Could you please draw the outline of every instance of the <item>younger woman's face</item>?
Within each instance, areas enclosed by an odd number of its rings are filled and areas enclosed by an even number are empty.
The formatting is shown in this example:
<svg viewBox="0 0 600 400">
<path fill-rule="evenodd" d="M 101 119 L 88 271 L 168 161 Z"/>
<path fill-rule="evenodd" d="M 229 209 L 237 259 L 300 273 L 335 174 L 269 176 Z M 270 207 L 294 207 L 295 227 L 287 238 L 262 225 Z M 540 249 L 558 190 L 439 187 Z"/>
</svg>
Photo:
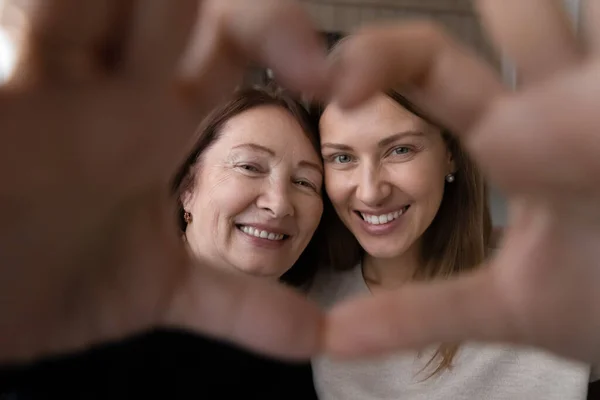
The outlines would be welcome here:
<svg viewBox="0 0 600 400">
<path fill-rule="evenodd" d="M 432 222 L 438 210 L 444 193 L 445 177 L 454 171 L 454 164 L 439 130 L 405 109 L 388 96 L 381 94 L 358 108 L 347 110 L 332 104 L 327 107 L 320 121 L 322 154 L 324 161 L 326 190 L 338 215 L 369 255 L 378 258 L 394 258 L 400 256 L 415 245 Z"/>
</svg>

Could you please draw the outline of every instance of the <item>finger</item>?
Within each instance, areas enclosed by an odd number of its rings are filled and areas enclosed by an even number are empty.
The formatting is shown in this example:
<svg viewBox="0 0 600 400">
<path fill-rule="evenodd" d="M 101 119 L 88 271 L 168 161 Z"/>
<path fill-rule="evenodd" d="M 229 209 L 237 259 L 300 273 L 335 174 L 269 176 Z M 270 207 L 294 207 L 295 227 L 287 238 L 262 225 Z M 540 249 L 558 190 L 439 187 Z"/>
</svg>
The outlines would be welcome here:
<svg viewBox="0 0 600 400">
<path fill-rule="evenodd" d="M 210 335 L 268 355 L 292 359 L 306 359 L 315 354 L 320 348 L 322 321 L 322 315 L 316 306 L 308 301 L 303 295 L 296 293 L 276 282 L 268 283 L 226 274 L 209 268 L 195 266 L 190 278 L 182 290 L 178 291 L 167 317 L 167 323 L 172 326 L 182 327 Z"/>
<path fill-rule="evenodd" d="M 499 95 L 504 93 L 504 89 L 493 70 L 475 55 L 454 41 L 438 27 L 427 23 L 420 22 L 397 26 L 392 25 L 369 28 L 344 41 L 334 57 L 334 64 L 339 68 L 336 74 L 335 91 L 337 100 L 347 106 L 352 106 L 367 98 L 376 92 L 396 87 L 414 88 L 414 97 L 443 122 L 459 132 L 466 132 L 480 117 L 492 101 Z"/>
<path fill-rule="evenodd" d="M 469 148 L 492 182 L 510 193 L 534 194 L 538 196 L 552 195 L 552 197 L 598 193 L 597 184 L 589 179 L 590 174 L 600 173 L 600 160 L 597 155 L 600 151 L 600 139 L 598 132 L 597 105 L 600 101 L 600 90 L 597 84 L 600 68 L 598 64 L 590 64 L 583 68 L 579 68 L 560 79 L 522 93 L 517 97 L 496 103 L 485 120 L 475 129 L 467 142 Z"/>
<path fill-rule="evenodd" d="M 493 0 L 478 0 L 476 3 L 485 27 L 499 50 L 516 64 L 519 75 L 519 81 L 528 84 L 542 80 L 553 74 L 569 67 L 581 60 L 582 54 L 567 14 L 558 0 L 511 0 L 500 2 Z"/>
<path fill-rule="evenodd" d="M 96 76 L 112 66 L 118 57 L 118 47 L 121 43 L 122 33 L 126 26 L 126 19 L 129 1 L 104 0 L 83 2 L 75 0 L 28 1 L 20 0 L 13 0 L 8 2 L 23 16 L 23 23 L 17 28 L 25 31 L 21 34 L 23 50 L 19 52 L 17 71 L 17 79 L 37 80 L 65 80 L 74 81 Z"/>
<path fill-rule="evenodd" d="M 583 30 L 586 43 L 588 46 L 588 50 L 594 55 L 600 54 L 600 2 L 592 0 L 583 2 L 581 11 Z"/>
<path fill-rule="evenodd" d="M 302 92 L 321 93 L 327 82 L 327 67 L 324 43 L 317 34 L 314 26 L 303 9 L 296 1 L 261 0 L 252 2 L 240 1 L 206 1 L 201 13 L 203 24 L 197 25 L 192 41 L 183 63 L 181 81 L 187 87 L 189 93 L 215 95 L 227 90 L 238 83 L 244 68 L 251 62 L 270 68 L 274 71 L 277 81 L 292 90 Z"/>
<path fill-rule="evenodd" d="M 397 292 L 350 301 L 333 309 L 327 317 L 325 333 L 325 351 L 333 356 L 341 358 L 350 358 L 376 355 L 391 351 L 421 349 L 429 345 L 443 343 L 458 343 L 465 340 L 477 340 L 488 341 L 512 339 L 512 335 L 506 314 L 502 311 L 490 273 L 485 270 L 473 275 L 448 282 L 413 284 Z"/>
<path fill-rule="evenodd" d="M 163 79 L 172 77 L 184 51 L 195 23 L 198 19 L 199 6 L 202 0 L 179 0 L 175 1 L 163 0 L 154 0 L 150 1 L 139 1 L 135 7 L 134 20 L 127 51 L 127 68 L 134 79 L 146 78 L 155 79 L 159 78 Z"/>
</svg>

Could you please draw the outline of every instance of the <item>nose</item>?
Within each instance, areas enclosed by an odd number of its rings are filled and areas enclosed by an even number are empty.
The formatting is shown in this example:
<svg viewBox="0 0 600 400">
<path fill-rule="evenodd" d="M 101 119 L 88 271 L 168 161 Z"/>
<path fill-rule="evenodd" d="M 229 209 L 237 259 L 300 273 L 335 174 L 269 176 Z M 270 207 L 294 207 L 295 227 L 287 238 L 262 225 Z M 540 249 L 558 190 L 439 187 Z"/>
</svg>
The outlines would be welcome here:
<svg viewBox="0 0 600 400">
<path fill-rule="evenodd" d="M 372 165 L 365 165 L 360 168 L 359 174 L 359 178 L 356 190 L 356 198 L 368 206 L 375 207 L 382 205 L 391 193 L 391 186 L 380 169 Z"/>
<path fill-rule="evenodd" d="M 268 211 L 273 218 L 281 218 L 287 216 L 294 216 L 294 207 L 292 203 L 287 182 L 271 182 L 265 186 L 263 193 L 257 198 L 257 206 L 261 209 Z"/>
</svg>

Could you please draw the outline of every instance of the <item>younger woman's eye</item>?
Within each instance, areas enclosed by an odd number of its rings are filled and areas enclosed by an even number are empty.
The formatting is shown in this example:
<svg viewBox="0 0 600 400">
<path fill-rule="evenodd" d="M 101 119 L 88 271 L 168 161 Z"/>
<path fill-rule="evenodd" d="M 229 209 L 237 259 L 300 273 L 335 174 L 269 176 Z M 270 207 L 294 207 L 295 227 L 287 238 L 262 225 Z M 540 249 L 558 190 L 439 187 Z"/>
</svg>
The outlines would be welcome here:
<svg viewBox="0 0 600 400">
<path fill-rule="evenodd" d="M 393 149 L 392 152 L 395 155 L 403 155 L 408 154 L 411 150 L 411 149 L 405 146 L 400 146 Z"/>
<path fill-rule="evenodd" d="M 341 154 L 333 157 L 333 161 L 337 163 L 342 164 L 348 163 L 352 161 L 352 157 L 349 155 L 345 154 Z"/>
</svg>

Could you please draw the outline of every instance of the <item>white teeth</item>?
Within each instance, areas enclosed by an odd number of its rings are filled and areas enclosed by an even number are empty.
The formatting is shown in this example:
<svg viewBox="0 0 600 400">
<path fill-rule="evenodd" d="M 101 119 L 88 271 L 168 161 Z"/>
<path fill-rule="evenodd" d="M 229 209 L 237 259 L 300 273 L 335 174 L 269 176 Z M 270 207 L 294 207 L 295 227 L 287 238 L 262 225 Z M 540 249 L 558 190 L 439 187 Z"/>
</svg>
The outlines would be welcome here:
<svg viewBox="0 0 600 400">
<path fill-rule="evenodd" d="M 283 239 L 285 235 L 270 232 L 258 229 L 248 226 L 243 225 L 238 228 L 246 234 L 260 238 L 277 241 Z"/>
<path fill-rule="evenodd" d="M 402 215 L 407 208 L 406 207 L 398 211 L 386 214 L 378 215 L 373 215 L 361 213 L 362 218 L 367 222 L 374 225 L 385 224 L 397 218 Z"/>
</svg>

